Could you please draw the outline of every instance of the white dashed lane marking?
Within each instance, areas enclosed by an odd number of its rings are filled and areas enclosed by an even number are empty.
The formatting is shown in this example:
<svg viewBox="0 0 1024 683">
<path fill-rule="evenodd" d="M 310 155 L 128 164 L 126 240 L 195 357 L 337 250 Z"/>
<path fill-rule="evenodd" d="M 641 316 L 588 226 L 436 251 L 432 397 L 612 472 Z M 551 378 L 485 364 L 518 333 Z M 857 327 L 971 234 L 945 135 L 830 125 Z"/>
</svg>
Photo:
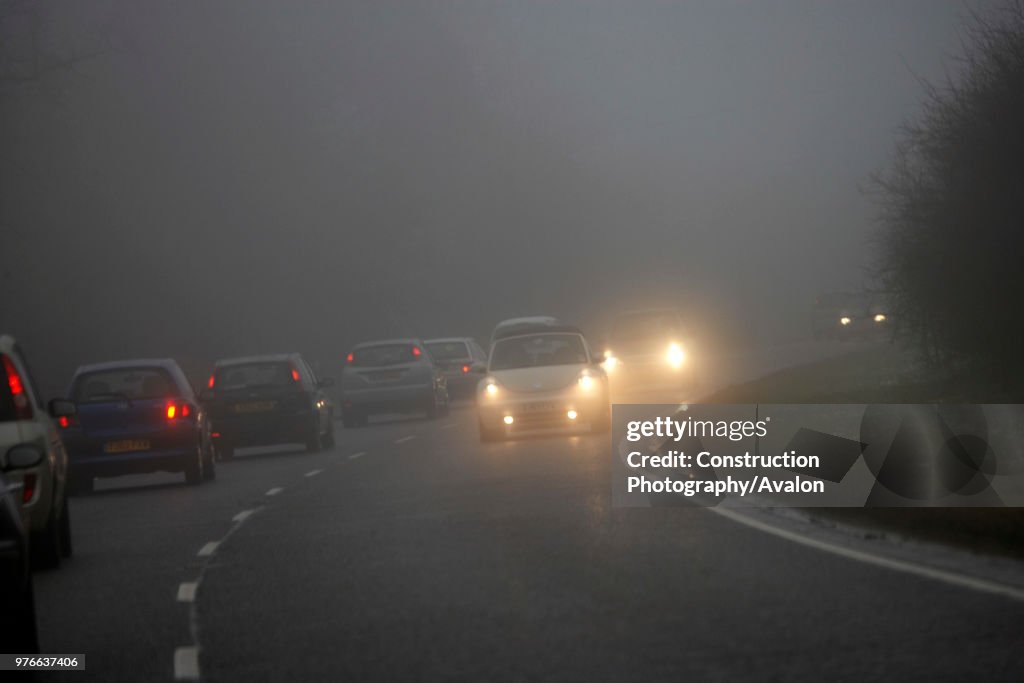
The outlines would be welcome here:
<svg viewBox="0 0 1024 683">
<path fill-rule="evenodd" d="M 219 541 L 212 541 L 207 543 L 198 551 L 197 556 L 202 557 L 209 557 L 215 553 L 220 543 Z"/>
<path fill-rule="evenodd" d="M 198 648 L 193 646 L 177 648 L 174 653 L 174 676 L 175 680 L 199 680 Z"/>
<path fill-rule="evenodd" d="M 265 495 L 270 496 L 274 496 L 279 494 L 279 493 L 283 491 L 283 488 L 279 487 L 275 487 L 268 490 Z"/>
<path fill-rule="evenodd" d="M 323 470 L 319 469 L 315 469 L 305 473 L 304 477 L 312 477 L 317 475 L 323 471 Z"/>
<path fill-rule="evenodd" d="M 407 435 L 409 436 L 402 437 L 394 441 L 395 444 L 399 444 L 407 442 L 417 437 L 414 436 L 416 435 Z"/>
<path fill-rule="evenodd" d="M 350 457 L 348 458 L 353 460 L 362 457 L 367 454 L 364 452 L 358 452 L 348 456 Z"/>
<path fill-rule="evenodd" d="M 232 519 L 234 522 L 239 523 L 243 522 L 250 516 L 255 513 L 256 510 L 250 509 L 242 511 L 235 515 Z"/>
<path fill-rule="evenodd" d="M 194 602 L 196 591 L 198 586 L 198 582 L 184 582 L 179 585 L 176 601 L 189 603 Z"/>
</svg>

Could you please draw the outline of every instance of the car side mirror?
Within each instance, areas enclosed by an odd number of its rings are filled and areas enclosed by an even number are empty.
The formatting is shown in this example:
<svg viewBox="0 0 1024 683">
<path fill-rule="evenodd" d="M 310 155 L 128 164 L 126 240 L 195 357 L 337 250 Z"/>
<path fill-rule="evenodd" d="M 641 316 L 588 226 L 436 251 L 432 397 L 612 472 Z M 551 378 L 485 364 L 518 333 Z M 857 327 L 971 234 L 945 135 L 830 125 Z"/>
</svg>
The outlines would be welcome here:
<svg viewBox="0 0 1024 683">
<path fill-rule="evenodd" d="M 37 466 L 43 460 L 43 453 L 37 448 L 33 446 L 25 444 L 21 444 L 13 447 L 7 451 L 3 470 L 25 469 Z"/>
<path fill-rule="evenodd" d="M 323 377 L 318 380 L 317 384 L 318 388 L 329 388 L 334 386 L 335 382 L 333 378 L 329 377 Z"/>
<path fill-rule="evenodd" d="M 48 405 L 48 411 L 51 416 L 57 418 L 74 416 L 77 412 L 76 405 L 71 401 L 64 399 L 52 399 Z"/>
</svg>

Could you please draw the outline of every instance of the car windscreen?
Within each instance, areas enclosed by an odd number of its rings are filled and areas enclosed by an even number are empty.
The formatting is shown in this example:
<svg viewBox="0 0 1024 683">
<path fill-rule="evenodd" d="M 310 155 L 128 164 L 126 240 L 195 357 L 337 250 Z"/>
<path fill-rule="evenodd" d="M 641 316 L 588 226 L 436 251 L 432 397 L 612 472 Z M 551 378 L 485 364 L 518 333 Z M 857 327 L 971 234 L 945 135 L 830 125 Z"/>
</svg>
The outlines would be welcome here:
<svg viewBox="0 0 1024 683">
<path fill-rule="evenodd" d="M 490 369 L 493 371 L 532 367 L 588 363 L 588 359 L 582 337 L 578 334 L 566 333 L 550 333 L 506 338 L 495 343 L 490 362 Z"/>
<path fill-rule="evenodd" d="M 459 341 L 448 341 L 444 342 L 433 342 L 425 344 L 432 357 L 436 360 L 458 360 L 470 358 L 470 352 L 465 342 Z"/>
<path fill-rule="evenodd" d="M 139 400 L 179 396 L 180 392 L 169 374 L 165 369 L 157 367 L 133 367 L 129 368 L 111 369 L 83 373 L 76 378 L 71 398 L 77 403 L 91 403 L 124 400 Z"/>
<path fill-rule="evenodd" d="M 284 361 L 270 361 L 228 365 L 217 367 L 214 376 L 214 387 L 218 390 L 227 390 L 254 387 L 289 386 L 295 383 L 292 364 Z"/>
<path fill-rule="evenodd" d="M 382 344 L 357 348 L 351 354 L 351 359 L 348 364 L 355 367 L 377 367 L 409 363 L 417 361 L 422 353 L 419 348 L 411 344 Z"/>
</svg>

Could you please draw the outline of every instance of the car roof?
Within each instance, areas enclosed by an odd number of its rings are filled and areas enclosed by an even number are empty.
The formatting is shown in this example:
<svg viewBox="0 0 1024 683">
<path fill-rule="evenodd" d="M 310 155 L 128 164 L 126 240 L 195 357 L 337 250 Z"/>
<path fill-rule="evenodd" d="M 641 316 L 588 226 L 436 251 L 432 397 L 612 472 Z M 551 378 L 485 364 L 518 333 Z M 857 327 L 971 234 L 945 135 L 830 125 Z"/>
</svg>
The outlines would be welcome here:
<svg viewBox="0 0 1024 683">
<path fill-rule="evenodd" d="M 462 342 L 467 343 L 472 341 L 472 337 L 444 337 L 442 338 L 437 338 L 427 339 L 422 342 L 425 344 L 439 343 L 458 342 Z"/>
<path fill-rule="evenodd" d="M 532 324 L 553 325 L 558 324 L 558 319 L 552 316 L 528 316 L 526 317 L 512 318 L 501 321 L 496 325 L 496 329 L 506 326 L 524 324 Z"/>
<path fill-rule="evenodd" d="M 361 342 L 355 345 L 352 349 L 369 348 L 367 347 L 386 345 L 409 344 L 422 344 L 423 342 L 417 338 L 394 338 L 388 339 Z"/>
<path fill-rule="evenodd" d="M 79 366 L 75 372 L 75 375 L 91 372 L 128 368 L 159 367 L 167 370 L 180 372 L 180 368 L 175 360 L 171 358 L 154 358 L 152 359 L 134 359 L 115 361 L 110 361 Z"/>
<path fill-rule="evenodd" d="M 580 329 L 574 326 L 561 324 L 559 325 L 550 325 L 540 324 L 538 325 L 525 325 L 504 331 L 499 331 L 495 336 L 495 342 L 506 339 L 523 336 L 532 336 L 538 334 L 565 333 L 584 335 Z"/>
<path fill-rule="evenodd" d="M 279 353 L 275 354 L 267 354 L 218 359 L 214 364 L 215 367 L 219 367 L 254 363 L 290 361 L 301 356 L 297 353 Z"/>
</svg>

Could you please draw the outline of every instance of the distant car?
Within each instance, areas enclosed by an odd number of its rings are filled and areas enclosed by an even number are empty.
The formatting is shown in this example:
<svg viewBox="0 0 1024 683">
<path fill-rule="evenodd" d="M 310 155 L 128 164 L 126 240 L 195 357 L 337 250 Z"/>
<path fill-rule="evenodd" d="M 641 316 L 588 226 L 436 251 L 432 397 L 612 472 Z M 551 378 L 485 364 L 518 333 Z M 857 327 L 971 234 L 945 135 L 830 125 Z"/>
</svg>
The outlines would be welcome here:
<svg viewBox="0 0 1024 683">
<path fill-rule="evenodd" d="M 526 329 L 530 329 L 540 326 L 552 326 L 561 324 L 557 318 L 550 316 L 529 316 L 503 320 L 496 325 L 492 333 L 489 343 L 488 350 L 499 336 L 507 336 L 511 331 Z"/>
<path fill-rule="evenodd" d="M 549 428 L 567 428 L 588 423 L 592 431 L 603 432 L 610 430 L 610 403 L 607 376 L 600 364 L 601 358 L 593 353 L 582 332 L 575 327 L 545 324 L 530 328 L 520 327 L 497 336 L 491 349 L 487 374 L 479 384 L 477 395 L 479 432 L 482 442 L 495 441 L 519 431 Z"/>
<path fill-rule="evenodd" d="M 90 492 L 94 485 L 94 478 L 161 471 L 184 473 L 186 482 L 193 485 L 215 478 L 215 468 L 208 421 L 190 384 L 176 362 L 171 359 L 145 359 L 109 362 L 78 367 L 71 382 L 69 397 L 77 406 L 77 416 L 69 421 L 62 431 L 69 455 L 73 487 L 80 492 Z"/>
<path fill-rule="evenodd" d="M 209 417 L 211 434 L 217 453 L 224 459 L 231 459 L 238 447 L 291 443 L 303 443 L 308 451 L 313 452 L 334 446 L 334 404 L 324 389 L 334 386 L 332 378 L 319 378 L 299 353 L 243 357 L 218 360 L 201 395 Z"/>
<path fill-rule="evenodd" d="M 603 352 L 606 368 L 616 381 L 632 382 L 643 381 L 668 381 L 672 383 L 692 383 L 696 377 L 692 341 L 679 312 L 674 309 L 650 309 L 625 312 L 615 318 L 608 331 L 606 347 Z"/>
<path fill-rule="evenodd" d="M 19 498 L 22 490 L 21 484 L 13 485 L 4 476 L 21 469 L 37 467 L 42 457 L 41 450 L 28 446 L 17 446 L 5 453 L 0 453 L 0 538 L 0 633 L 0 651 L 23 654 L 35 654 L 39 650 L 29 545 L 29 538 L 24 526 Z"/>
<path fill-rule="evenodd" d="M 62 558 L 72 554 L 72 542 L 68 501 L 68 455 L 57 424 L 63 425 L 74 419 L 75 406 L 66 400 L 54 399 L 45 407 L 24 355 L 14 338 L 0 335 L 0 363 L 4 377 L 0 385 L 0 453 L 10 453 L 17 449 L 31 449 L 39 453 L 38 463 L 34 466 L 14 469 L 8 473 L 9 482 L 20 490 L 20 502 L 25 512 L 25 525 L 30 534 L 32 552 L 35 563 L 43 568 L 57 566 Z"/>
<path fill-rule="evenodd" d="M 427 339 L 424 344 L 445 377 L 450 398 L 473 396 L 481 375 L 486 372 L 487 354 L 474 339 L 466 337 L 453 337 L 449 338 Z"/>
<path fill-rule="evenodd" d="M 432 358 L 424 343 L 417 339 L 392 339 L 358 344 L 347 354 L 341 382 L 342 420 L 346 428 L 367 425 L 369 415 L 383 413 L 405 413 L 422 412 L 432 419 L 448 413 L 448 395 L 445 375 Z"/>
<path fill-rule="evenodd" d="M 831 339 L 844 340 L 879 336 L 890 330 L 892 319 L 887 307 L 880 301 L 880 297 L 861 292 L 832 292 L 821 295 L 816 299 L 811 315 L 812 332 L 815 339 Z"/>
</svg>

